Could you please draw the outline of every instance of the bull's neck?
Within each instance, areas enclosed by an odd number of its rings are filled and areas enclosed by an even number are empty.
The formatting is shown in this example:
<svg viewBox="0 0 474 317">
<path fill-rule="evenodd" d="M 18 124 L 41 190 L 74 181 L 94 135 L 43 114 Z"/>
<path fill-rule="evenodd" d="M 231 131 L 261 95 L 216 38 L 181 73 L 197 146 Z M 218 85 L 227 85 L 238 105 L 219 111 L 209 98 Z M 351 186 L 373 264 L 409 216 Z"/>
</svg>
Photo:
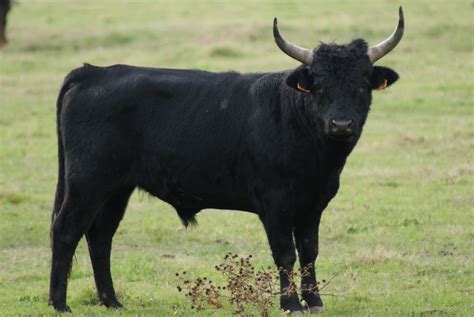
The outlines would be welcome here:
<svg viewBox="0 0 474 317">
<path fill-rule="evenodd" d="M 325 135 L 322 124 L 309 110 L 308 104 L 312 102 L 309 95 L 295 91 L 289 87 L 285 92 L 286 99 L 285 103 L 292 108 L 291 114 L 298 123 L 294 128 L 299 130 L 299 134 L 308 142 L 308 147 L 313 149 L 313 154 L 320 174 L 331 174 L 335 173 L 340 174 L 348 156 L 352 150 L 355 144 L 345 144 L 329 141 Z"/>
</svg>

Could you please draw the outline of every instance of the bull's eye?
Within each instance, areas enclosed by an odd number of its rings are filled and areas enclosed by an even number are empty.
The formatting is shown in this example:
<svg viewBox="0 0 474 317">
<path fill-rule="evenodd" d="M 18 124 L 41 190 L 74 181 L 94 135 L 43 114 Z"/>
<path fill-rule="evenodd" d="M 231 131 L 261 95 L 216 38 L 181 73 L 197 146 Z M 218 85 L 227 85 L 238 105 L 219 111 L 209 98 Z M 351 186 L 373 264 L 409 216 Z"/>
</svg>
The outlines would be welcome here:
<svg viewBox="0 0 474 317">
<path fill-rule="evenodd" d="M 313 84 L 312 90 L 311 88 L 312 92 L 317 93 L 321 93 L 323 92 L 323 88 L 320 86 L 322 85 L 316 84 L 314 86 Z"/>
</svg>

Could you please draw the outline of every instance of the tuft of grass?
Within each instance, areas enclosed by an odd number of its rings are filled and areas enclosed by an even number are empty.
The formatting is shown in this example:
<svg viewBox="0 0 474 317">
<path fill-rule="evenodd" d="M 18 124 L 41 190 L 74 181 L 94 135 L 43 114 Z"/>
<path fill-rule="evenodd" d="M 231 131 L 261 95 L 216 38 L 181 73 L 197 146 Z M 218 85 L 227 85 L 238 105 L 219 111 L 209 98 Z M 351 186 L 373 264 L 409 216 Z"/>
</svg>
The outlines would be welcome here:
<svg viewBox="0 0 474 317">
<path fill-rule="evenodd" d="M 17 205 L 24 203 L 28 201 L 28 197 L 20 193 L 14 193 L 10 192 L 4 193 L 5 192 L 0 192 L 0 201 L 4 201 L 6 204 Z"/>
<path fill-rule="evenodd" d="M 213 49 L 212 49 L 210 53 L 210 57 L 214 57 L 231 58 L 238 58 L 244 56 L 241 52 L 234 48 L 230 47 L 217 47 Z"/>
<path fill-rule="evenodd" d="M 83 289 L 78 295 L 75 300 L 76 303 L 80 305 L 93 306 L 99 305 L 99 301 L 97 296 L 96 293 L 93 288 L 89 288 L 87 289 Z"/>
</svg>

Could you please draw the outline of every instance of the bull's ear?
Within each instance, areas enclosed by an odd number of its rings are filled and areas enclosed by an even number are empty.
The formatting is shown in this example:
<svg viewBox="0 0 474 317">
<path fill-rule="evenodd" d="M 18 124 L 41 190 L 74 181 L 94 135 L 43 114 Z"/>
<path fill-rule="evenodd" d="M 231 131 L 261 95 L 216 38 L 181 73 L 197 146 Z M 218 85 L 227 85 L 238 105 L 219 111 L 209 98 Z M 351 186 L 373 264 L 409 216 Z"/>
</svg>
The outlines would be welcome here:
<svg viewBox="0 0 474 317">
<path fill-rule="evenodd" d="M 289 86 L 301 92 L 308 93 L 310 93 L 313 84 L 313 80 L 309 73 L 309 69 L 304 66 L 301 66 L 296 69 L 287 77 L 286 82 Z"/>
<path fill-rule="evenodd" d="M 391 85 L 396 81 L 398 80 L 399 76 L 396 72 L 389 68 L 385 67 L 374 66 L 373 69 L 370 81 L 372 89 L 377 90 L 382 90 Z"/>
</svg>

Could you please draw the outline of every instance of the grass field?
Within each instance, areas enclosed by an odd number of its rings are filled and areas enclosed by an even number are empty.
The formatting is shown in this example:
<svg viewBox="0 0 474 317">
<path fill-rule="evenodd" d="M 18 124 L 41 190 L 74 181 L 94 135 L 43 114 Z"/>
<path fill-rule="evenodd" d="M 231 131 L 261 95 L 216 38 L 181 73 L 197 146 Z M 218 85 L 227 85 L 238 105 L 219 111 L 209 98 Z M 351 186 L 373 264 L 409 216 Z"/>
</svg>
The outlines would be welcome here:
<svg viewBox="0 0 474 317">
<path fill-rule="evenodd" d="M 470 1 L 284 1 L 174 1 L 58 1 L 22 1 L 12 9 L 8 27 L 9 45 L 0 51 L 0 314 L 15 315 L 49 314 L 54 310 L 47 305 L 50 257 L 48 233 L 57 169 L 55 125 L 55 98 L 63 78 L 68 71 L 84 62 L 100 65 L 122 63 L 161 67 L 196 68 L 217 71 L 233 69 L 244 72 L 273 71 L 296 67 L 296 63 L 276 49 L 271 33 L 272 17 L 278 16 L 281 30 L 285 37 L 303 46 L 314 47 L 319 41 L 343 43 L 360 36 L 372 44 L 386 37 L 396 24 L 398 5 L 404 4 L 407 33 L 398 48 L 378 64 L 398 70 L 402 80 L 386 91 L 374 93 L 373 107 L 359 145 L 350 157 L 343 174 L 341 189 L 324 213 L 320 233 L 320 254 L 317 264 L 319 277 L 325 279 L 338 274 L 325 291 L 335 296 L 325 296 L 326 315 L 470 315 L 474 309 L 474 108 L 473 7 Z M 168 205 L 143 193 L 135 193 L 114 241 L 112 266 L 119 297 L 127 310 L 109 311 L 97 305 L 91 267 L 84 241 L 80 242 L 69 288 L 68 301 L 74 313 L 89 315 L 167 315 L 190 316 L 193 312 L 188 301 L 177 291 L 174 272 L 186 270 L 193 276 L 216 276 L 213 266 L 228 252 L 244 255 L 253 254 L 257 267 L 273 264 L 261 224 L 256 216 L 238 212 L 207 210 L 198 215 L 199 226 L 184 231 L 174 210 Z M 208 311 L 201 315 L 221 315 L 226 312 Z"/>
</svg>

